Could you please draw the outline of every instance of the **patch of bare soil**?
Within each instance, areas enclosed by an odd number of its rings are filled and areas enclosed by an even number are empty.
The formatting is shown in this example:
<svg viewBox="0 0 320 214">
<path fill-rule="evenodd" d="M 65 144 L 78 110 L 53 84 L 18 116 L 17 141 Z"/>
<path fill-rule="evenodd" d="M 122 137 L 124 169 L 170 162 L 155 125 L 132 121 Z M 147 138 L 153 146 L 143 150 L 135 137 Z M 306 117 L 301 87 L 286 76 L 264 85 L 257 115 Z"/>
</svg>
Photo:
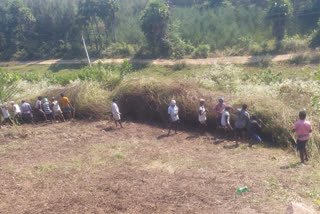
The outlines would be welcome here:
<svg viewBox="0 0 320 214">
<path fill-rule="evenodd" d="M 152 126 L 125 122 L 125 128 L 115 130 L 110 122 L 98 122 L 88 123 L 79 121 L 50 125 L 25 126 L 17 129 L 11 128 L 0 129 L 0 213 L 194 213 L 284 213 L 290 201 L 302 202 L 319 210 L 319 183 L 320 173 L 315 160 L 304 166 L 296 164 L 298 157 L 286 151 L 259 146 L 249 149 L 245 143 L 238 148 L 233 147 L 234 142 L 216 138 L 212 135 L 200 136 L 196 133 L 184 132 L 169 137 L 165 136 L 167 130 Z M 236 194 L 237 188 L 247 186 L 251 192 L 240 195 Z"/>
</svg>

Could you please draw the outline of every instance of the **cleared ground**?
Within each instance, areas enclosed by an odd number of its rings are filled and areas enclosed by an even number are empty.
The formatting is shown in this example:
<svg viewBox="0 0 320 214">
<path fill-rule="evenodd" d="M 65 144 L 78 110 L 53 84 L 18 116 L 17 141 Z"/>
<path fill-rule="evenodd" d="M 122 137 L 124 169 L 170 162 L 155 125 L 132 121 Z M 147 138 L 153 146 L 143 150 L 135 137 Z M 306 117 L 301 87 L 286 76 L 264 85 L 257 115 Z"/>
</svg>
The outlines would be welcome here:
<svg viewBox="0 0 320 214">
<path fill-rule="evenodd" d="M 181 132 L 177 135 L 166 137 L 166 130 L 153 126 L 125 122 L 125 129 L 113 130 L 112 123 L 103 121 L 90 123 L 78 121 L 51 125 L 49 124 L 0 129 L 0 213 L 251 213 L 284 213 L 289 202 L 300 201 L 319 210 L 320 174 L 317 162 L 313 161 L 306 165 L 297 165 L 298 157 L 284 150 L 257 146 L 249 150 L 245 144 L 236 149 L 232 142 L 209 135 L 201 137 L 191 132 Z M 247 185 L 251 192 L 240 195 L 236 195 L 236 188 Z"/>
</svg>

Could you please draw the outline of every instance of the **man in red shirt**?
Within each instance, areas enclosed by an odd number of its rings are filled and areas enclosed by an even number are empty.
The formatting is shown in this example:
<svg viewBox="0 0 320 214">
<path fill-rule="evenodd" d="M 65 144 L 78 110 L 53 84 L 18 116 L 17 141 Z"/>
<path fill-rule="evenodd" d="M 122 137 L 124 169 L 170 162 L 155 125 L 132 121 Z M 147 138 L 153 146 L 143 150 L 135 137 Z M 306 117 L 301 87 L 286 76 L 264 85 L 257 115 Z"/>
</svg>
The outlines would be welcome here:
<svg viewBox="0 0 320 214">
<path fill-rule="evenodd" d="M 218 128 L 220 125 L 221 127 L 221 118 L 222 114 L 226 107 L 225 103 L 224 105 L 224 100 L 223 98 L 219 98 L 219 102 L 216 106 L 214 110 L 216 114 L 216 119 Z"/>
</svg>

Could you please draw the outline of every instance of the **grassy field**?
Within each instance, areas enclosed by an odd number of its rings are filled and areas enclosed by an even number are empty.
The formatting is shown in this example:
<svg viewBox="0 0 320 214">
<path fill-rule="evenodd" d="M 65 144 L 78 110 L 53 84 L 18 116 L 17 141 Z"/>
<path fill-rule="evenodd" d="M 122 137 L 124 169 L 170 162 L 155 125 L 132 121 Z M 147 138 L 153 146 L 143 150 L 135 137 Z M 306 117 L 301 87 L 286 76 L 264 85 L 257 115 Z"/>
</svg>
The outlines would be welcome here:
<svg viewBox="0 0 320 214">
<path fill-rule="evenodd" d="M 47 124 L 21 127 L 17 130 L 9 127 L 1 130 L 0 159 L 0 182 L 2 187 L 0 191 L 0 213 L 173 213 L 284 213 L 290 201 L 301 202 L 320 211 L 319 184 L 320 174 L 318 162 L 314 160 L 307 165 L 298 165 L 298 156 L 285 150 L 271 148 L 260 145 L 249 149 L 245 143 L 238 148 L 234 147 L 234 142 L 220 138 L 218 134 L 203 136 L 199 136 L 197 132 L 187 129 L 174 136 L 166 137 L 166 128 L 162 127 L 125 122 L 125 129 L 114 129 L 112 123 L 103 121 L 96 122 L 75 121 L 51 125 Z M 251 192 L 237 195 L 236 189 L 247 185 Z"/>
</svg>

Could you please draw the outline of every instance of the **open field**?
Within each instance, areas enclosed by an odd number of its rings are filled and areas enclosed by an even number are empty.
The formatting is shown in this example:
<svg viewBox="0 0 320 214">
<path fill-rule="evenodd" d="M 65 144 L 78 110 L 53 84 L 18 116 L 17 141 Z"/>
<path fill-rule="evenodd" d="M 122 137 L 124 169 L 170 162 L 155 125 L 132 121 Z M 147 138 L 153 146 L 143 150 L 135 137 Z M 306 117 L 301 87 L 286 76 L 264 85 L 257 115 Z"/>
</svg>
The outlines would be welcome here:
<svg viewBox="0 0 320 214">
<path fill-rule="evenodd" d="M 299 158 L 293 153 L 284 150 L 259 146 L 249 149 L 245 143 L 238 148 L 233 147 L 234 143 L 211 135 L 199 136 L 195 132 L 184 131 L 175 136 L 165 137 L 166 130 L 152 126 L 127 122 L 124 129 L 114 130 L 111 122 L 87 122 L 80 121 L 49 125 L 24 126 L 17 129 L 11 128 L 1 129 L 0 164 L 0 180 L 1 184 L 0 197 L 0 213 L 7 213 L 284 213 L 289 202 L 294 201 L 302 202 L 320 211 L 319 181 L 320 171 L 318 163 L 314 160 L 306 165 L 296 165 Z M 250 192 L 240 195 L 236 195 L 236 188 L 248 185 Z"/>
</svg>

